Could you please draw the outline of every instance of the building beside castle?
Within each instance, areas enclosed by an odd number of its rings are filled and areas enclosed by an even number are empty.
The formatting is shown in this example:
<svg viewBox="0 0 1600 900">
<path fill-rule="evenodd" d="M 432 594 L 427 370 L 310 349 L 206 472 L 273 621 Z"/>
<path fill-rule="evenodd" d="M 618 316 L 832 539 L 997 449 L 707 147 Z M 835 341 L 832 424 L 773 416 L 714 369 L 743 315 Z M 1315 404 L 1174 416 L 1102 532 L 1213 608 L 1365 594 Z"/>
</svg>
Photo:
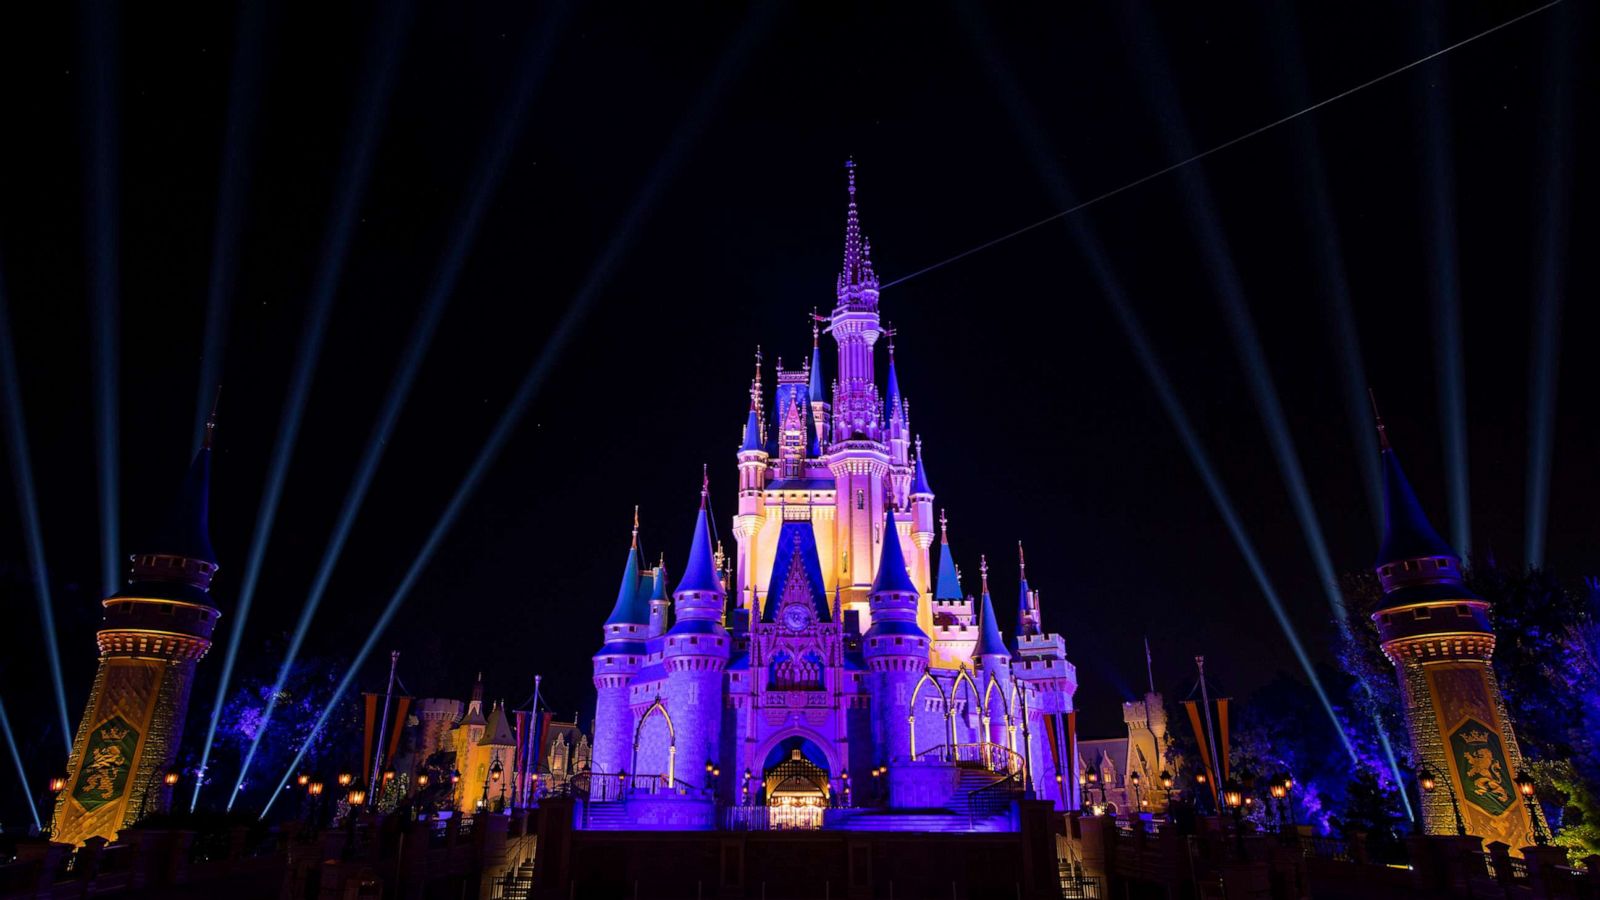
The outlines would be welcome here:
<svg viewBox="0 0 1600 900">
<path fill-rule="evenodd" d="M 1005 641 L 991 593 L 989 568 L 980 558 L 976 599 L 962 584 L 943 513 L 935 517 L 935 495 L 901 386 L 891 338 L 881 371 L 875 349 L 886 334 L 879 313 L 879 283 L 859 220 L 854 167 L 850 167 L 843 262 L 831 315 L 813 320 L 811 357 L 799 370 L 779 368 L 769 395 L 759 354 L 736 463 L 738 503 L 731 530 L 737 544 L 730 559 L 712 539 L 705 483 L 685 565 L 669 601 L 665 566 L 641 568 L 636 530 L 614 606 L 603 626 L 603 645 L 593 658 L 597 698 L 590 795 L 596 801 L 644 792 L 681 798 L 705 794 L 722 807 L 764 807 L 799 821 L 843 820 L 805 811 L 852 807 L 869 798 L 888 808 L 962 811 L 976 790 L 1034 792 L 1066 808 L 1077 798 L 1065 715 L 1072 707 L 1077 678 L 1060 635 L 1048 632 L 1019 556 L 1016 641 Z M 711 827 L 711 814 L 682 802 L 669 809 L 636 802 L 615 827 Z M 837 347 L 834 378 L 825 378 L 819 323 Z"/>
<path fill-rule="evenodd" d="M 77 845 L 94 836 L 112 840 L 119 830 L 147 814 L 168 809 L 173 787 L 167 776 L 176 762 L 196 665 L 211 647 L 210 638 L 220 614 L 208 592 L 218 564 L 209 539 L 208 498 L 213 422 L 207 422 L 205 438 L 164 523 L 144 539 L 147 549 L 132 554 L 128 586 L 102 602 L 106 612 L 97 637 L 99 661 L 88 702 L 73 743 L 64 789 L 58 794 L 52 819 L 53 840 Z"/>
</svg>

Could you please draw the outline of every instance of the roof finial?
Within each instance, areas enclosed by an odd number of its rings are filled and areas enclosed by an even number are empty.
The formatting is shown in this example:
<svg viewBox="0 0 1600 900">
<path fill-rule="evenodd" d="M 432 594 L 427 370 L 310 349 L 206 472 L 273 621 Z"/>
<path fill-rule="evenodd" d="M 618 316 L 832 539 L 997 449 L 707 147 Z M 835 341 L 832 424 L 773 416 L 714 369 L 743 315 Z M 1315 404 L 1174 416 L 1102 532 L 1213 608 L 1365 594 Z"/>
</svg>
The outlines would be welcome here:
<svg viewBox="0 0 1600 900">
<path fill-rule="evenodd" d="M 941 543 L 948 545 L 947 523 L 946 510 L 941 506 L 939 522 L 941 529 Z"/>
<path fill-rule="evenodd" d="M 852 157 L 848 157 L 846 161 L 845 166 L 847 173 L 847 190 L 853 203 L 856 190 L 855 181 L 855 164 Z"/>
<path fill-rule="evenodd" d="M 636 550 L 638 543 L 637 539 L 639 531 L 639 505 L 635 505 L 633 514 L 632 537 L 632 545 Z"/>
<path fill-rule="evenodd" d="M 701 510 L 706 510 L 709 487 L 708 466 L 703 462 L 702 469 Z"/>
<path fill-rule="evenodd" d="M 1392 449 L 1387 436 L 1385 426 L 1379 412 L 1373 389 L 1369 387 L 1368 391 L 1369 395 L 1369 399 L 1372 405 L 1379 439 L 1380 451 L 1389 451 Z"/>
<path fill-rule="evenodd" d="M 987 581 L 988 571 L 986 556 L 981 554 L 980 559 L 981 593 L 987 594 L 989 590 Z"/>
<path fill-rule="evenodd" d="M 811 328 L 813 340 L 813 349 L 819 348 L 819 339 L 820 329 L 819 324 L 820 320 L 814 306 L 811 312 Z"/>
<path fill-rule="evenodd" d="M 1026 580 L 1025 571 L 1025 558 L 1023 548 L 1023 543 L 1019 539 L 1018 543 L 1019 567 L 1019 574 L 1024 581 Z"/>
</svg>

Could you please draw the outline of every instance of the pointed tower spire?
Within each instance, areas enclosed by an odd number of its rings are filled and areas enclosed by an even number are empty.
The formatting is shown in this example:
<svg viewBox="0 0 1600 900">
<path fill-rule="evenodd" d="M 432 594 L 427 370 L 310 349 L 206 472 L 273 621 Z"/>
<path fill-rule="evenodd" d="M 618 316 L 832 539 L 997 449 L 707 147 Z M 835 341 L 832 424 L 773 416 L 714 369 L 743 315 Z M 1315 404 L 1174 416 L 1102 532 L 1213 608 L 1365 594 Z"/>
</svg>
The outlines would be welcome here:
<svg viewBox="0 0 1600 900">
<path fill-rule="evenodd" d="M 838 279 L 838 291 L 842 299 L 847 293 L 856 293 L 848 289 L 870 288 L 875 293 L 878 287 L 878 280 L 873 270 L 870 255 L 870 242 L 865 239 L 860 225 L 856 194 L 855 165 L 853 158 L 846 161 L 848 204 L 843 266 Z"/>
<path fill-rule="evenodd" d="M 901 546 L 892 506 L 886 506 L 885 511 L 885 525 L 882 537 L 882 548 L 877 572 L 870 594 L 894 593 L 906 593 L 916 595 L 918 591 L 910 577 Z"/>
<path fill-rule="evenodd" d="M 920 436 L 915 439 L 916 454 L 913 477 L 909 495 L 914 497 L 925 495 L 931 498 L 934 493 L 929 484 L 923 461 L 923 454 Z"/>
<path fill-rule="evenodd" d="M 1025 557 L 1022 540 L 1017 542 L 1019 563 L 1019 613 L 1026 613 L 1031 607 L 1029 586 L 1027 581 Z"/>
<path fill-rule="evenodd" d="M 886 333 L 889 339 L 887 348 L 888 356 L 888 367 L 886 393 L 886 420 L 904 419 L 903 399 L 898 381 L 895 359 L 894 331 L 892 324 L 886 327 Z"/>
<path fill-rule="evenodd" d="M 1005 644 L 997 623 L 988 584 L 988 570 L 986 557 L 980 556 L 981 591 L 980 634 L 974 653 L 977 657 L 994 656 L 1010 657 L 1010 652 Z"/>
<path fill-rule="evenodd" d="M 707 511 L 709 487 L 708 474 L 703 466 L 700 506 L 683 577 L 674 592 L 676 596 L 692 593 L 722 595 L 722 586 L 718 577 L 714 554 L 714 542 L 711 536 Z"/>
<path fill-rule="evenodd" d="M 638 546 L 638 507 L 635 506 L 631 543 L 621 582 L 612 611 L 605 622 L 605 626 L 630 625 L 646 626 L 650 620 L 648 599 L 642 596 Z"/>
<path fill-rule="evenodd" d="M 1432 526 L 1403 471 L 1380 418 L 1377 425 L 1380 437 L 1382 467 L 1384 478 L 1384 503 L 1385 519 L 1384 536 L 1377 561 L 1378 566 L 1405 560 L 1428 558 L 1447 558 L 1459 560 L 1459 556 Z"/>
<path fill-rule="evenodd" d="M 744 436 L 739 452 L 765 452 L 761 439 L 760 430 L 761 423 L 757 401 L 752 396 L 744 431 Z"/>
<path fill-rule="evenodd" d="M 813 307 L 811 317 L 812 349 L 808 389 L 810 402 L 825 402 L 824 385 L 822 374 L 822 355 L 820 347 L 820 338 L 819 317 Z"/>
<path fill-rule="evenodd" d="M 947 520 L 944 509 L 940 512 L 941 540 L 939 564 L 935 590 L 935 600 L 961 601 L 964 597 L 959 581 L 959 576 L 948 538 Z"/>
<path fill-rule="evenodd" d="M 201 445 L 192 460 L 179 489 L 159 527 L 148 533 L 141 546 L 136 547 L 133 581 L 141 581 L 147 576 L 156 581 L 185 581 L 205 590 L 217 567 L 217 560 L 209 537 L 209 486 L 213 439 L 216 425 L 216 413 L 214 409 L 205 423 Z M 204 564 L 197 566 L 174 566 L 154 561 L 174 557 Z M 152 562 L 150 566 L 142 566 L 140 560 Z"/>
</svg>

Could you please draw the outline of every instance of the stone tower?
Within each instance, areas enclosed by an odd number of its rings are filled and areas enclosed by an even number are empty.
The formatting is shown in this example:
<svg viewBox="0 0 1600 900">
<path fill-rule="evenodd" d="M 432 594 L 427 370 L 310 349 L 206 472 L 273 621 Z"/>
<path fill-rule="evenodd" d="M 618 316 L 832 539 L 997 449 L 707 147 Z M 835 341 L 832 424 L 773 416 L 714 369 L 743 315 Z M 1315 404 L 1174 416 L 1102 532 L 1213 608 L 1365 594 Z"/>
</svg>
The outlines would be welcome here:
<svg viewBox="0 0 1600 900">
<path fill-rule="evenodd" d="M 892 537 L 897 532 L 893 508 L 885 510 L 884 538 L 876 578 L 871 588 L 871 626 L 864 635 L 864 657 L 871 673 L 871 696 L 877 747 L 885 762 L 898 762 L 913 757 L 916 748 L 912 746 L 912 695 L 929 663 L 930 639 L 917 622 L 918 592 L 910 577 L 899 542 Z"/>
<path fill-rule="evenodd" d="M 675 622 L 665 635 L 662 659 L 666 674 L 666 687 L 663 697 L 667 711 L 675 725 L 672 774 L 678 778 L 706 760 L 718 760 L 723 708 L 723 672 L 730 658 L 732 643 L 723 623 L 726 594 L 715 563 L 707 509 L 708 486 L 703 479 L 700 508 L 683 577 L 674 592 Z"/>
<path fill-rule="evenodd" d="M 633 716 L 629 703 L 629 680 L 637 673 L 646 654 L 645 640 L 652 623 L 651 605 L 640 589 L 637 512 L 633 537 L 615 604 L 603 627 L 604 645 L 593 657 L 593 681 L 597 694 L 597 701 L 594 728 L 597 736 L 597 750 L 592 760 L 593 772 L 617 775 L 628 768 L 633 731 Z"/>
<path fill-rule="evenodd" d="M 1378 424 L 1385 485 L 1385 534 L 1375 567 L 1385 596 L 1374 613 L 1384 652 L 1396 668 L 1414 754 L 1438 775 L 1441 789 L 1422 796 L 1423 824 L 1429 834 L 1455 834 L 1454 817 L 1446 790 L 1453 791 L 1468 833 L 1518 849 L 1533 844 L 1528 810 L 1512 782 L 1524 762 L 1490 661 L 1496 640 L 1488 618 L 1488 604 L 1465 587 L 1461 559 L 1429 523 L 1397 460 L 1380 420 Z"/>
<path fill-rule="evenodd" d="M 177 758 L 196 664 L 211 647 L 210 638 L 220 613 L 207 593 L 218 564 L 209 540 L 208 497 L 213 422 L 207 422 L 205 437 L 163 528 L 145 540 L 148 548 L 132 555 L 128 587 L 103 601 L 106 612 L 98 634 L 99 664 L 68 763 L 67 786 L 58 797 L 53 817 L 53 840 L 77 845 L 94 836 L 108 839 L 143 815 L 168 809 L 172 792 L 162 779 Z"/>
</svg>

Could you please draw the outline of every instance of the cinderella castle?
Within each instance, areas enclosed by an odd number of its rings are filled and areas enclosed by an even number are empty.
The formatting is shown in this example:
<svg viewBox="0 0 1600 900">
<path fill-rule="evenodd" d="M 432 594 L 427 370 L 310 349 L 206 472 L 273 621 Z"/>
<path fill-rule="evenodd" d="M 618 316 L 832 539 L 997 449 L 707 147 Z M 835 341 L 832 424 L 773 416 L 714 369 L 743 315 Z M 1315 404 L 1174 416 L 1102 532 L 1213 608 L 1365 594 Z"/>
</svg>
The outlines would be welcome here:
<svg viewBox="0 0 1600 900">
<path fill-rule="evenodd" d="M 943 510 L 939 511 L 897 374 L 892 337 L 880 319 L 879 284 L 859 219 L 854 166 L 849 164 L 844 256 L 831 315 L 814 318 L 810 361 L 799 370 L 776 368 L 774 390 L 764 388 L 760 352 L 736 463 L 739 505 L 731 523 L 737 546 L 731 559 L 713 538 L 705 479 L 685 565 L 674 586 L 664 564 L 646 567 L 639 558 L 637 519 L 618 594 L 592 662 L 597 699 L 586 822 L 593 828 L 718 827 L 718 814 L 799 827 L 886 828 L 890 815 L 936 828 L 942 817 L 980 827 L 1025 794 L 1055 800 L 1061 809 L 1077 794 L 1070 717 L 1077 678 L 1060 635 L 1047 632 L 1019 550 L 1015 633 L 1009 642 L 997 616 L 987 561 L 979 559 L 977 584 L 963 585 Z M 829 390 L 820 332 L 827 332 L 838 351 Z M 886 336 L 889 354 L 881 371 L 875 349 Z"/>
</svg>

